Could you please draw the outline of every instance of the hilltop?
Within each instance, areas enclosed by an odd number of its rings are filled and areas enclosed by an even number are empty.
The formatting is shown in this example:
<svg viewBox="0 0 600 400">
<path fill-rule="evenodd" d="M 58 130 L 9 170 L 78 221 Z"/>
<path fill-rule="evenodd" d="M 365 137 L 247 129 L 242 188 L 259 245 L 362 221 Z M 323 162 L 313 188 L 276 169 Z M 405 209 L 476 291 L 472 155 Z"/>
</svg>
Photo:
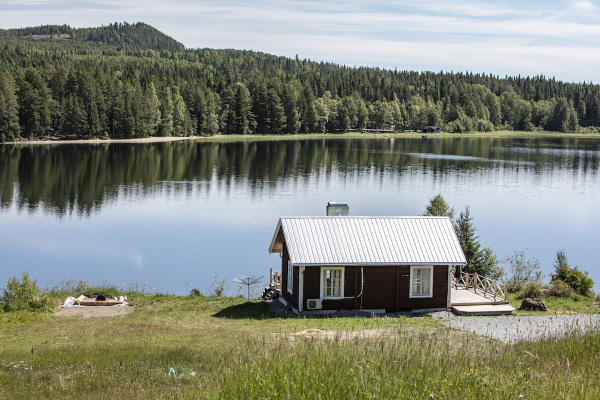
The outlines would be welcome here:
<svg viewBox="0 0 600 400">
<path fill-rule="evenodd" d="M 134 24 L 114 22 L 116 23 L 94 28 L 73 28 L 68 25 L 48 25 L 16 29 L 0 30 L 1 36 L 39 40 L 48 39 L 54 40 L 58 39 L 82 42 L 88 42 L 111 46 L 115 46 L 119 50 L 136 51 L 140 50 L 169 51 L 184 51 L 184 45 L 147 24 L 140 22 Z"/>
</svg>

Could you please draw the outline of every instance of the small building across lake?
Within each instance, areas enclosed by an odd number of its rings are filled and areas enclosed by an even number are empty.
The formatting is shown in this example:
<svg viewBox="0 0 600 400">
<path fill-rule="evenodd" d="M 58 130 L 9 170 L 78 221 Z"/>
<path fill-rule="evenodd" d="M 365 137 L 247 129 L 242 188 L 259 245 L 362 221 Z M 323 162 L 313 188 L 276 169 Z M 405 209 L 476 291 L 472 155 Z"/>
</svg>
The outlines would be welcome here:
<svg viewBox="0 0 600 400">
<path fill-rule="evenodd" d="M 422 133 L 434 133 L 439 134 L 440 132 L 440 128 L 436 126 L 424 126 L 422 129 Z"/>
<path fill-rule="evenodd" d="M 295 312 L 333 312 L 339 310 L 363 310 L 373 312 L 414 309 L 447 309 L 451 307 L 450 290 L 450 275 L 454 266 L 465 265 L 466 260 L 449 217 L 281 217 L 269 248 L 269 253 L 281 253 L 282 265 L 281 302 L 292 307 Z"/>
</svg>

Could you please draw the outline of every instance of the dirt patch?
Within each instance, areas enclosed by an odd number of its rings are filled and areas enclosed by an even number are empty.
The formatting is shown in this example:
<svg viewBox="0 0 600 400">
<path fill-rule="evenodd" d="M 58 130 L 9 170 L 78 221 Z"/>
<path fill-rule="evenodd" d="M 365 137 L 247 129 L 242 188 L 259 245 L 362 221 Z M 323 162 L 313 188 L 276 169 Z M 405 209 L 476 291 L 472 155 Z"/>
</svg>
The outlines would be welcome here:
<svg viewBox="0 0 600 400">
<path fill-rule="evenodd" d="M 72 307 L 62 308 L 58 311 L 54 313 L 54 316 L 61 317 L 66 317 L 81 316 L 82 318 L 103 317 L 112 317 L 124 315 L 131 313 L 133 311 L 133 307 L 129 306 L 91 306 L 89 307 Z"/>
</svg>

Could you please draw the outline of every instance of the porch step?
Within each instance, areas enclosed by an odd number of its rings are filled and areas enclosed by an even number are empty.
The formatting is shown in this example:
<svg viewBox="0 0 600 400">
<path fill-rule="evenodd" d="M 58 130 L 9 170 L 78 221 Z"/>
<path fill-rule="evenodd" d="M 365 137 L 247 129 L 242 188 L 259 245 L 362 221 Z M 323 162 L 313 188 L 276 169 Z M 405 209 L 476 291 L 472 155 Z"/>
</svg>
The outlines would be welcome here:
<svg viewBox="0 0 600 400">
<path fill-rule="evenodd" d="M 488 316 L 499 315 L 509 315 L 513 313 L 516 309 L 508 304 L 491 304 L 486 305 L 452 305 L 451 309 L 455 313 L 459 315 L 484 315 Z"/>
<path fill-rule="evenodd" d="M 510 303 L 507 301 L 482 301 L 480 302 L 476 301 L 472 301 L 470 302 L 452 302 L 451 306 L 468 306 L 485 305 L 489 306 L 490 305 L 505 305 Z"/>
<path fill-rule="evenodd" d="M 261 298 L 265 300 L 271 300 L 275 298 L 279 297 L 279 290 L 273 287 L 269 286 L 265 287 L 265 288 Z"/>
</svg>

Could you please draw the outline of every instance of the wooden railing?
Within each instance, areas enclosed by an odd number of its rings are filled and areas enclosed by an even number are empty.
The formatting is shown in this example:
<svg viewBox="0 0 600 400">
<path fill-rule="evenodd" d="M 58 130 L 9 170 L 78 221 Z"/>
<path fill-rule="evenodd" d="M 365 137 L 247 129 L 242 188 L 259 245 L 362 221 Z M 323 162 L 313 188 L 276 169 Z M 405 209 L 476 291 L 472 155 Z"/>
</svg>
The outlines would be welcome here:
<svg viewBox="0 0 600 400">
<path fill-rule="evenodd" d="M 476 273 L 472 274 L 461 272 L 459 277 L 456 276 L 453 271 L 452 276 L 452 283 L 456 289 L 462 288 L 467 290 L 471 289 L 475 293 L 487 298 L 492 296 L 495 302 L 498 298 L 503 301 L 507 301 L 507 285 L 501 282 L 496 281 Z"/>
<path fill-rule="evenodd" d="M 281 290 L 281 274 L 275 271 L 271 268 L 270 269 L 270 274 L 269 287 L 276 289 Z"/>
</svg>

